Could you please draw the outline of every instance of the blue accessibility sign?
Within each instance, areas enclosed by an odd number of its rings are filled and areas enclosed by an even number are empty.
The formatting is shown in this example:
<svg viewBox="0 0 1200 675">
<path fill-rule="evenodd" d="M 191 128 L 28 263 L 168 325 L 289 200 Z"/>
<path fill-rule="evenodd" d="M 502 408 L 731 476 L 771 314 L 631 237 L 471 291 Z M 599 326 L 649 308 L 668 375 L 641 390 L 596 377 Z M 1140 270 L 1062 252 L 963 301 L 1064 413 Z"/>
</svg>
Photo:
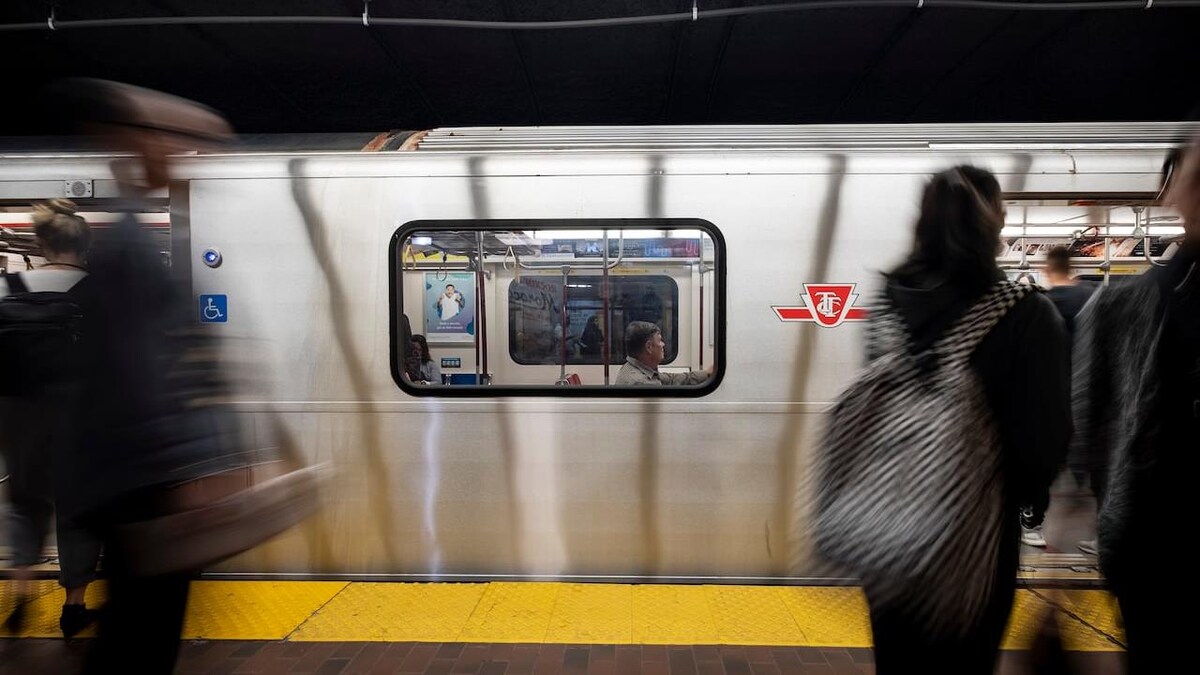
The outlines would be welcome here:
<svg viewBox="0 0 1200 675">
<path fill-rule="evenodd" d="M 199 318 L 201 323 L 226 323 L 228 320 L 228 304 L 227 295 L 221 294 L 199 295 Z"/>
</svg>

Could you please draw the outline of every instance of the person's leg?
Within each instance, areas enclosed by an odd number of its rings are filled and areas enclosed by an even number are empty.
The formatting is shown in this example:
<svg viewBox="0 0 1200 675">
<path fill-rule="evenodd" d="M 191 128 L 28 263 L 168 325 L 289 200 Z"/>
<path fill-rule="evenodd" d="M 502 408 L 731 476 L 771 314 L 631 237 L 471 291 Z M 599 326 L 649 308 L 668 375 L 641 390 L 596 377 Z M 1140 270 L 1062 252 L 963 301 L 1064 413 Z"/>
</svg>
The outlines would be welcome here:
<svg viewBox="0 0 1200 675">
<path fill-rule="evenodd" d="M 928 665 L 927 661 L 930 654 L 930 646 L 914 627 L 913 622 L 897 612 L 882 609 L 868 597 L 868 602 L 873 641 L 875 672 L 879 675 L 890 675 L 917 672 Z"/>
<path fill-rule="evenodd" d="M 165 575 L 157 577 L 139 578 L 119 574 L 109 580 L 109 598 L 101 613 L 98 636 L 85 666 L 84 673 L 103 674 L 121 672 L 147 673 L 152 675 L 173 673 L 177 658 L 190 584 L 190 576 L 186 574 Z"/>
<path fill-rule="evenodd" d="M 177 658 L 190 584 L 190 572 L 139 578 L 131 573 L 119 533 L 121 524 L 145 519 L 161 511 L 162 495 L 155 489 L 148 489 L 126 497 L 87 522 L 97 522 L 105 554 L 105 569 L 108 582 L 108 598 L 99 616 L 98 638 L 94 643 L 83 672 L 96 675 L 115 672 L 172 673 Z"/>
<path fill-rule="evenodd" d="M 6 619 L 6 626 L 10 633 L 18 633 L 23 629 L 27 611 L 26 605 L 31 598 L 31 567 L 43 562 L 43 551 L 53 511 L 48 482 L 43 474 L 49 469 L 37 461 L 36 453 L 30 452 L 28 436 L 13 428 L 14 436 L 4 459 L 10 476 L 8 483 L 10 520 L 10 543 L 13 559 L 16 603 Z"/>
<path fill-rule="evenodd" d="M 1043 529 L 1045 515 L 1049 505 L 1049 495 L 1048 490 L 1043 498 L 1023 509 L 1021 515 L 1021 542 L 1026 545 L 1042 548 L 1047 546 Z"/>
<path fill-rule="evenodd" d="M 71 637 L 96 620 L 98 611 L 86 608 L 86 589 L 95 577 L 101 546 L 100 539 L 70 520 L 60 515 L 57 520 L 58 545 L 60 569 L 59 583 L 66 591 L 66 597 L 60 617 L 60 627 L 66 637 Z"/>
<path fill-rule="evenodd" d="M 1169 606 L 1161 585 L 1156 585 L 1151 581 L 1155 577 L 1147 576 L 1127 585 L 1116 593 L 1121 611 L 1126 639 L 1129 675 L 1142 675 L 1173 672 L 1178 665 L 1173 653 L 1186 643 L 1188 622 L 1180 620 Z"/>
</svg>

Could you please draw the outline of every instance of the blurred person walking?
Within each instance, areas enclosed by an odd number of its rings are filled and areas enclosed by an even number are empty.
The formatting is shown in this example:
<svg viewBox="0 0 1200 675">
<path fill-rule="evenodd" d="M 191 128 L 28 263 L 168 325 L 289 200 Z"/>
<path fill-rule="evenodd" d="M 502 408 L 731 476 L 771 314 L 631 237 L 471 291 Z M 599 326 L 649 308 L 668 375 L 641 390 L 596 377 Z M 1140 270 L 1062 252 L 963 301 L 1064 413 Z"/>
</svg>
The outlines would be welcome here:
<svg viewBox="0 0 1200 675">
<path fill-rule="evenodd" d="M 1077 428 L 1073 449 L 1083 456 L 1107 459 L 1109 467 L 1097 524 L 1100 566 L 1120 604 L 1128 646 L 1130 674 L 1174 672 L 1178 647 L 1187 641 L 1190 624 L 1174 615 L 1180 600 L 1161 591 L 1161 565 L 1147 552 L 1177 538 L 1176 522 L 1191 522 L 1193 503 L 1190 498 L 1200 446 L 1200 256 L 1200 138 L 1172 153 L 1164 166 L 1164 202 L 1182 215 L 1185 233 L 1182 245 L 1165 267 L 1156 267 L 1134 282 L 1101 289 L 1079 317 L 1073 376 L 1073 402 Z"/>
<path fill-rule="evenodd" d="M 906 260 L 888 274 L 867 326 L 867 368 L 837 401 L 821 449 L 815 525 L 818 550 L 862 579 L 869 606 L 878 673 L 991 674 L 1013 601 L 1019 550 L 1021 506 L 1042 500 L 1065 454 L 1070 433 L 1068 346 L 1062 321 L 1052 303 L 1032 286 L 1007 282 L 995 259 L 1004 218 L 1000 187 L 991 172 L 963 165 L 936 174 L 924 188 L 913 248 Z"/>
<path fill-rule="evenodd" d="M 59 498 L 61 511 L 82 523 L 104 542 L 109 597 L 100 615 L 98 637 L 86 660 L 85 673 L 141 672 L 170 673 L 174 668 L 193 569 L 148 574 L 140 569 L 139 544 L 124 534 L 126 526 L 163 515 L 174 509 L 172 487 L 238 466 L 235 444 L 210 405 L 197 405 L 197 396 L 210 398 L 220 393 L 215 374 L 187 359 L 191 312 L 190 290 L 174 284 L 157 245 L 134 216 L 147 192 L 165 188 L 169 179 L 169 156 L 196 147 L 198 139 L 230 137 L 230 129 L 221 117 L 188 101 L 129 86 L 93 80 L 69 80 L 53 88 L 55 104 L 75 116 L 84 131 L 100 137 L 108 147 L 135 155 L 113 163 L 123 198 L 123 219 L 98 234 L 89 259 L 89 278 L 77 295 L 82 311 L 82 405 L 76 415 L 79 439 L 67 482 L 72 488 Z"/>
</svg>

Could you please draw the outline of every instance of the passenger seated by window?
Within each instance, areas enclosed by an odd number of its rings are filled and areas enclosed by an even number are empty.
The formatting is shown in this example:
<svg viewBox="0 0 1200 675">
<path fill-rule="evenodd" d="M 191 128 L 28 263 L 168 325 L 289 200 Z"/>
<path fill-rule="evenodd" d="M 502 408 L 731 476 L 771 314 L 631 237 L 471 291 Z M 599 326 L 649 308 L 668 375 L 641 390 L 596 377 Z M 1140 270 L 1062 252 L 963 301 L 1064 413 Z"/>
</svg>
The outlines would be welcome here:
<svg viewBox="0 0 1200 675">
<path fill-rule="evenodd" d="M 627 326 L 625 332 L 627 360 L 617 374 L 616 385 L 694 385 L 706 383 L 712 376 L 711 366 L 707 371 L 682 373 L 663 373 L 658 371 L 659 365 L 665 360 L 665 344 L 658 326 L 652 323 L 640 321 L 634 321 Z"/>
<path fill-rule="evenodd" d="M 412 336 L 411 341 L 413 358 L 415 369 L 411 376 L 414 382 L 425 384 L 442 384 L 442 378 L 439 365 L 431 356 L 428 344 L 425 336 L 417 334 Z"/>
</svg>

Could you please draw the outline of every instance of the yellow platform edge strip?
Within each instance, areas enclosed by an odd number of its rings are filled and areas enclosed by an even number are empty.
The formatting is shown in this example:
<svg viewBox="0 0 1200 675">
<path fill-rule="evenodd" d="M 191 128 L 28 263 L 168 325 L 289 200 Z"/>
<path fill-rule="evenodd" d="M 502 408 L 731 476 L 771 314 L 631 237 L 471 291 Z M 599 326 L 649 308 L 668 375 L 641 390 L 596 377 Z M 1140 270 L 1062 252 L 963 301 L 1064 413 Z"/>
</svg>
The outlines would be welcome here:
<svg viewBox="0 0 1200 675">
<path fill-rule="evenodd" d="M 865 598 L 859 588 L 710 585 L 647 585 L 517 582 L 467 583 L 386 583 L 330 581 L 198 581 L 193 583 L 183 634 L 184 639 L 241 640 L 522 643 L 579 644 L 707 644 L 869 648 L 872 643 Z M 1116 640 L 1123 640 L 1116 603 L 1107 592 L 1091 590 L 1023 590 L 1018 590 L 1003 649 L 1028 650 L 1047 619 L 1056 620 L 1065 648 L 1075 651 L 1120 651 Z M 59 638 L 57 620 L 64 593 L 52 582 L 37 582 L 27 628 L 18 637 L 0 630 L 0 637 Z M 15 581 L 0 581 L 0 611 L 6 617 L 15 600 Z M 100 605 L 105 587 L 100 582 L 89 589 L 88 605 Z"/>
</svg>

